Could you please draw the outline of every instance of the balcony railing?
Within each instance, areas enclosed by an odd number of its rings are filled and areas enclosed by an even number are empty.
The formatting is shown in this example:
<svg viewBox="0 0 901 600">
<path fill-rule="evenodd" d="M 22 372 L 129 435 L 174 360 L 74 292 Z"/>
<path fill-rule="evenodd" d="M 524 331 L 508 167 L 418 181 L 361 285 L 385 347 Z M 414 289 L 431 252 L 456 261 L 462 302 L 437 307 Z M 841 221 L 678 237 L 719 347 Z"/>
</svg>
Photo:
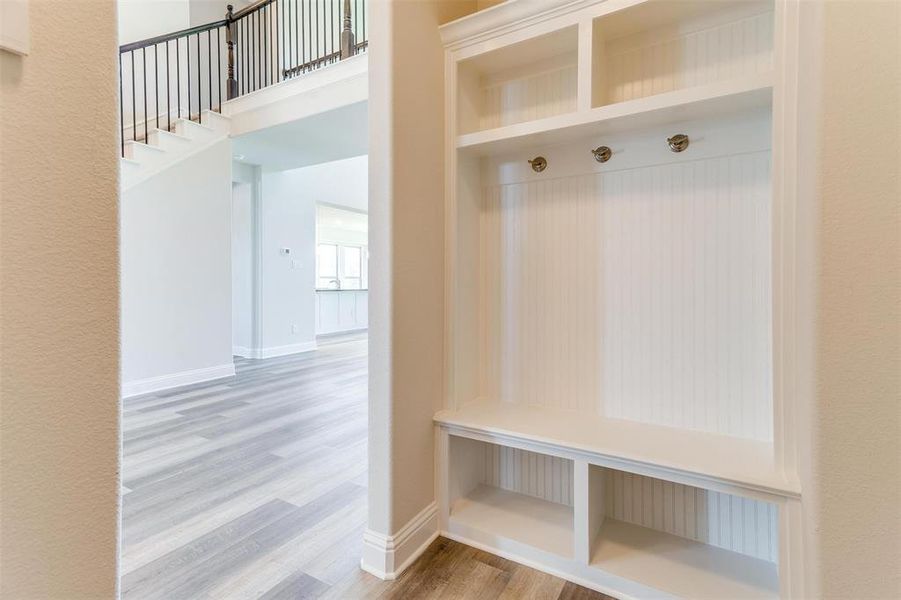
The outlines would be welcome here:
<svg viewBox="0 0 901 600">
<path fill-rule="evenodd" d="M 361 52 L 367 49 L 366 0 L 261 0 L 237 12 L 229 5 L 223 20 L 121 46 L 119 60 L 121 140 L 123 155 L 125 142 L 146 140 L 149 132 L 155 129 L 170 131 L 178 118 L 185 118 L 202 123 L 204 110 L 220 111 L 223 102 L 258 90 Z"/>
</svg>

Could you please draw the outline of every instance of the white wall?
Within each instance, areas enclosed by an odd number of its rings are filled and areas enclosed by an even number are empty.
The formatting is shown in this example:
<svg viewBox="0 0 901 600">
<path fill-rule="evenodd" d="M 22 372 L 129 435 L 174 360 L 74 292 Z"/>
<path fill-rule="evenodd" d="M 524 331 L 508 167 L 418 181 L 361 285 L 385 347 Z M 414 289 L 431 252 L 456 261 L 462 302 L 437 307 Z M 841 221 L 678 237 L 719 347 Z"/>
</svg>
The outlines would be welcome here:
<svg viewBox="0 0 901 600">
<path fill-rule="evenodd" d="M 118 10 L 118 36 L 119 44 L 125 44 L 188 28 L 190 20 L 190 9 L 188 0 L 117 0 Z"/>
<path fill-rule="evenodd" d="M 0 597 L 12 599 L 111 599 L 117 596 L 117 558 L 119 491 L 118 238 L 118 171 L 115 3 L 109 0 L 72 3 L 66 0 L 41 0 L 29 2 L 31 48 L 27 57 L 0 51 L 0 274 L 0 360 L 2 499 L 0 523 Z M 90 134 L 84 135 L 64 124 L 83 123 L 85 107 L 91 107 Z"/>
<path fill-rule="evenodd" d="M 344 207 L 358 211 L 367 212 L 369 203 L 368 174 L 368 156 L 364 155 L 345 159 L 318 164 L 293 171 L 303 194 L 315 202 Z"/>
<path fill-rule="evenodd" d="M 121 230 L 122 308 L 122 381 L 125 395 L 232 374 L 231 249 L 231 146 L 227 138 L 127 191 L 122 196 Z"/>
<path fill-rule="evenodd" d="M 254 285 L 254 236 L 252 183 L 232 183 L 232 342 L 234 354 L 246 356 L 253 345 L 253 331 L 254 309 L 253 295 Z"/>
<path fill-rule="evenodd" d="M 305 176 L 300 170 L 262 174 L 260 263 L 261 301 L 260 310 L 262 357 L 309 350 L 315 348 L 315 204 L 305 191 Z M 290 248 L 290 254 L 284 255 L 282 248 Z"/>
</svg>

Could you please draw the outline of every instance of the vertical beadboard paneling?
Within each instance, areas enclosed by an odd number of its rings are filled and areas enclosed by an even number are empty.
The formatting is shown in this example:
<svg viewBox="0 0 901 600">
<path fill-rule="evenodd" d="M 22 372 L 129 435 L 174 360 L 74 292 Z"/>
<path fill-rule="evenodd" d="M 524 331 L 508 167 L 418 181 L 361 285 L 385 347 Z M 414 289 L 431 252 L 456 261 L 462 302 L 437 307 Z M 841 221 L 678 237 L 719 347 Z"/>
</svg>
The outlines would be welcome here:
<svg viewBox="0 0 901 600">
<path fill-rule="evenodd" d="M 481 324 L 483 359 L 480 364 L 483 397 L 541 406 L 554 406 L 595 413 L 598 405 L 600 343 L 599 328 L 599 296 L 600 238 L 598 234 L 600 210 L 593 180 L 576 177 L 486 188 L 482 218 L 480 280 Z"/>
<path fill-rule="evenodd" d="M 772 562 L 777 562 L 778 546 L 777 507 L 773 504 L 706 490 L 619 471 L 605 469 L 605 517 L 665 532 Z"/>
<path fill-rule="evenodd" d="M 667 165 L 658 165 L 603 175 L 599 192 L 606 251 L 599 267 L 604 274 L 602 303 L 610 302 L 601 327 L 603 349 L 599 365 L 602 376 L 601 399 L 605 416 L 763 440 L 772 440 L 770 252 L 770 194 L 769 151 Z"/>
<path fill-rule="evenodd" d="M 770 70 L 772 66 L 773 34 L 773 12 L 767 12 L 700 28 L 670 26 L 612 40 L 605 48 L 606 66 L 606 103 L 615 103 Z"/>
<path fill-rule="evenodd" d="M 479 124 L 479 129 L 489 129 L 542 118 L 576 110 L 577 82 L 577 66 L 573 63 L 510 79 L 487 82 L 482 88 L 482 108 Z"/>
<path fill-rule="evenodd" d="M 560 504 L 573 506 L 573 468 L 572 461 L 565 459 L 492 444 L 486 444 L 485 483 L 492 486 L 543 499 Z"/>
<path fill-rule="evenodd" d="M 610 417 L 762 440 L 772 440 L 770 250 L 770 152 L 762 151 L 669 164 L 658 164 L 604 173 L 484 187 L 480 240 L 480 274 L 481 396 L 503 401 L 578 410 Z"/>
</svg>

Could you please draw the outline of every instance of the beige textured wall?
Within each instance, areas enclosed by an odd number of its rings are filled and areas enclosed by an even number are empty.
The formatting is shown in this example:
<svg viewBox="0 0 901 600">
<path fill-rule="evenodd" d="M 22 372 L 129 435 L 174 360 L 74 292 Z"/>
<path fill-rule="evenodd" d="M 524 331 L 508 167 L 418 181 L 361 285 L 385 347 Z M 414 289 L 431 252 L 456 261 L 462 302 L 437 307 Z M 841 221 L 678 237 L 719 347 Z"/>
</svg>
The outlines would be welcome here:
<svg viewBox="0 0 901 600">
<path fill-rule="evenodd" d="M 813 399 L 808 416 L 810 438 L 804 492 L 809 529 L 810 591 L 819 598 L 901 599 L 901 505 L 899 464 L 901 460 L 901 249 L 901 190 L 898 173 L 901 166 L 901 3 L 893 0 L 853 2 L 829 1 L 822 6 L 822 44 L 819 55 L 821 81 L 816 100 L 822 108 L 815 119 L 818 136 L 814 186 L 817 265 L 811 277 L 816 288 L 815 327 L 811 358 Z"/>
<path fill-rule="evenodd" d="M 370 251 L 370 529 L 390 536 L 435 499 L 432 416 L 442 402 L 443 386 L 444 252 L 444 85 L 443 52 L 437 25 L 474 11 L 474 1 L 438 0 L 374 0 L 370 7 Z"/>
<path fill-rule="evenodd" d="M 22 58 L 0 51 L 0 297 L 0 521 L 0 597 L 18 600 L 63 600 L 115 598 L 116 590 L 118 499 L 118 276 L 116 23 L 115 0 L 34 0 L 30 1 L 31 54 Z"/>
</svg>

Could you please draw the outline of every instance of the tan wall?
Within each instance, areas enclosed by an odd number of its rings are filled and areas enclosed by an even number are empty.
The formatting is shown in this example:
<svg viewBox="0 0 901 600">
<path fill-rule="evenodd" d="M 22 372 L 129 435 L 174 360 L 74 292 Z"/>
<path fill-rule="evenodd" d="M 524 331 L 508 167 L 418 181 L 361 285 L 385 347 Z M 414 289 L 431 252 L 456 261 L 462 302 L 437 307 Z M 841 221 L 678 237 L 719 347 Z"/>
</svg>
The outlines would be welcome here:
<svg viewBox="0 0 901 600">
<path fill-rule="evenodd" d="M 385 534 L 393 534 L 435 499 L 432 416 L 442 402 L 443 386 L 444 252 L 444 84 L 443 51 L 437 25 L 474 11 L 474 1 L 436 0 L 375 0 L 370 7 L 370 224 L 370 529 Z"/>
<path fill-rule="evenodd" d="M 30 2 L 31 54 L 22 58 L 0 51 L 0 318 L 0 429 L 0 489 L 0 597 L 12 599 L 69 600 L 114 598 L 116 591 L 118 499 L 118 276 L 116 20 L 115 0 L 34 0 Z"/>
<path fill-rule="evenodd" d="M 901 193 L 899 182 L 901 131 L 901 2 L 872 0 L 855 2 L 832 1 L 824 3 L 822 15 L 821 82 L 816 92 L 821 109 L 815 123 L 818 134 L 814 185 L 817 268 L 810 274 L 817 291 L 811 364 L 813 399 L 808 415 L 810 446 L 803 454 L 810 467 L 804 482 L 812 594 L 830 598 L 885 599 L 901 597 L 901 521 L 899 489 L 901 393 Z"/>
</svg>

